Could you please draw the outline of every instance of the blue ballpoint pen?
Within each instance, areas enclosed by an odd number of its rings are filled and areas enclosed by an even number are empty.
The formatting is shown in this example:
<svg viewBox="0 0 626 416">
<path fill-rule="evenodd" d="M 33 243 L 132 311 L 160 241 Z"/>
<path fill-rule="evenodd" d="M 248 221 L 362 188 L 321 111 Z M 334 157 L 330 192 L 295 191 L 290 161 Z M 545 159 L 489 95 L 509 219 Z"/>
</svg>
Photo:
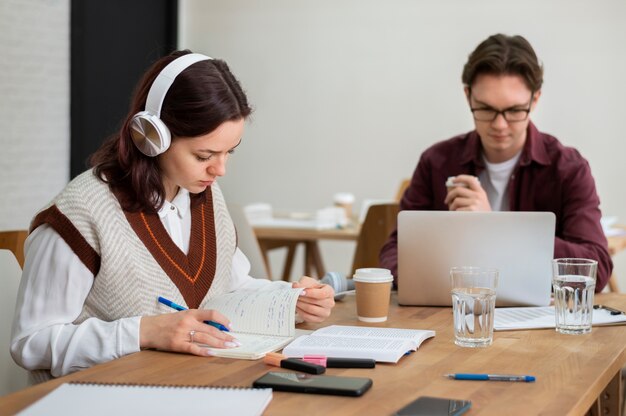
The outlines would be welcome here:
<svg viewBox="0 0 626 416">
<path fill-rule="evenodd" d="M 174 309 L 178 311 L 183 311 L 188 309 L 186 308 L 160 296 L 159 295 L 158 300 L 159 302 Z M 229 331 L 229 329 L 223 325 L 217 322 L 209 320 L 203 322 L 214 327 L 222 331 L 230 332 Z"/>
<path fill-rule="evenodd" d="M 516 375 L 484 374 L 478 374 L 458 373 L 455 374 L 446 374 L 445 376 L 452 379 L 459 380 L 480 380 L 503 381 L 512 381 L 531 382 L 535 382 L 535 376 L 520 375 Z"/>
</svg>

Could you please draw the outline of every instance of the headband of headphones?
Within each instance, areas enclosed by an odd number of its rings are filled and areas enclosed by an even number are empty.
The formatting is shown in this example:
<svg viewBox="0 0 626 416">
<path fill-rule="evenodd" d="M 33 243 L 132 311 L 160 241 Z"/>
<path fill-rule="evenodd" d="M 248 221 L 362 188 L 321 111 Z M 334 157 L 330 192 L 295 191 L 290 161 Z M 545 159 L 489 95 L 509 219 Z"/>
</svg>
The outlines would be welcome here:
<svg viewBox="0 0 626 416">
<path fill-rule="evenodd" d="M 201 54 L 193 53 L 179 57 L 167 65 L 158 75 L 152 84 L 148 93 L 146 103 L 145 110 L 135 114 L 131 120 L 130 128 L 133 141 L 139 150 L 144 154 L 152 157 L 164 153 L 169 147 L 171 143 L 171 134 L 164 122 L 160 119 L 161 109 L 167 93 L 177 76 L 190 66 L 200 61 L 213 59 Z"/>
</svg>

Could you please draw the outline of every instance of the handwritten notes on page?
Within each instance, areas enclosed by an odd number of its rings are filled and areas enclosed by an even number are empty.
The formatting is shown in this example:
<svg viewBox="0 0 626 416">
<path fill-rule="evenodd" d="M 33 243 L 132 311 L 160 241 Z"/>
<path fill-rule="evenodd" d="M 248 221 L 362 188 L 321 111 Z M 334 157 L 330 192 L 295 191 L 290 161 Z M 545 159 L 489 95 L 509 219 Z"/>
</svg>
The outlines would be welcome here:
<svg viewBox="0 0 626 416">
<path fill-rule="evenodd" d="M 204 307 L 217 310 L 230 319 L 233 329 L 231 333 L 242 345 L 235 348 L 211 348 L 216 356 L 232 358 L 249 359 L 258 359 L 263 357 L 266 353 L 276 351 L 288 344 L 297 334 L 295 327 L 295 316 L 296 304 L 300 293 L 303 289 L 294 289 L 269 290 L 261 291 L 243 291 L 224 294 L 210 300 Z"/>
</svg>

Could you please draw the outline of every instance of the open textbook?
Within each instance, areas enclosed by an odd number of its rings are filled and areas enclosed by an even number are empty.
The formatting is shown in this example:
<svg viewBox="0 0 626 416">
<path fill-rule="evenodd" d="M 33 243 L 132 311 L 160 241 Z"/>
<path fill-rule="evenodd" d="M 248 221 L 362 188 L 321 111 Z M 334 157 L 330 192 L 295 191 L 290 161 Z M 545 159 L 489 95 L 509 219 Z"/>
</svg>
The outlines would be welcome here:
<svg viewBox="0 0 626 416">
<path fill-rule="evenodd" d="M 513 330 L 532 329 L 555 328 L 555 311 L 554 306 L 548 306 L 546 307 L 525 307 L 503 308 L 496 308 L 494 316 L 494 330 Z M 592 320 L 592 326 L 626 324 L 626 314 L 613 314 L 607 309 L 593 309 Z"/>
<path fill-rule="evenodd" d="M 258 359 L 263 357 L 266 353 L 278 350 L 293 340 L 296 335 L 310 332 L 295 329 L 295 316 L 296 304 L 300 293 L 303 289 L 289 289 L 254 291 L 242 291 L 224 294 L 212 299 L 206 304 L 204 308 L 217 310 L 230 319 L 233 330 L 229 333 L 242 343 L 241 347 L 225 349 L 211 348 L 216 356 L 222 357 L 246 359 Z"/>
<path fill-rule="evenodd" d="M 435 331 L 391 328 L 332 325 L 315 331 L 309 335 L 300 336 L 283 349 L 283 354 L 292 357 L 299 357 L 312 354 L 320 354 L 328 357 L 349 358 L 365 358 L 374 359 L 379 362 L 388 362 L 397 363 L 401 357 L 408 352 L 417 350 L 423 341 L 435 335 Z"/>
</svg>

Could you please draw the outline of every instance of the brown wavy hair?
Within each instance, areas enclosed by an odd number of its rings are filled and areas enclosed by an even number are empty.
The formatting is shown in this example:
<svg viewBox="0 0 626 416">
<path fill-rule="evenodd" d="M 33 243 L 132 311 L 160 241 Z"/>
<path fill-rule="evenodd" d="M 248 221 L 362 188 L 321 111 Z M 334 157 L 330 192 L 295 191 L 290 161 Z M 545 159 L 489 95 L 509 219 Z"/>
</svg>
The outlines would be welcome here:
<svg viewBox="0 0 626 416">
<path fill-rule="evenodd" d="M 160 117 L 171 132 L 172 140 L 182 137 L 194 137 L 210 133 L 224 122 L 246 119 L 252 111 L 240 84 L 234 76 L 225 62 L 217 58 L 194 63 L 177 76 L 167 93 L 162 106 Z M 171 62 L 181 56 L 192 53 L 188 50 L 174 52 L 156 61 L 146 72 L 137 86 L 131 101 L 131 106 L 119 132 L 110 137 L 89 159 L 97 177 L 104 181 L 118 198 L 124 210 L 131 211 L 157 212 L 163 204 L 165 193 L 157 157 L 148 157 L 139 151 L 132 141 L 130 126 L 133 115 L 144 110 L 149 89 L 159 73 Z"/>
<path fill-rule="evenodd" d="M 527 87 L 533 92 L 540 90 L 543 82 L 543 67 L 539 62 L 534 50 L 528 41 L 523 36 L 509 36 L 501 34 L 497 34 L 489 37 L 478 45 L 474 51 L 470 54 L 468 60 L 463 69 L 462 80 L 465 85 L 470 88 L 478 75 L 482 74 L 505 75 L 518 75 L 522 77 Z"/>
</svg>

